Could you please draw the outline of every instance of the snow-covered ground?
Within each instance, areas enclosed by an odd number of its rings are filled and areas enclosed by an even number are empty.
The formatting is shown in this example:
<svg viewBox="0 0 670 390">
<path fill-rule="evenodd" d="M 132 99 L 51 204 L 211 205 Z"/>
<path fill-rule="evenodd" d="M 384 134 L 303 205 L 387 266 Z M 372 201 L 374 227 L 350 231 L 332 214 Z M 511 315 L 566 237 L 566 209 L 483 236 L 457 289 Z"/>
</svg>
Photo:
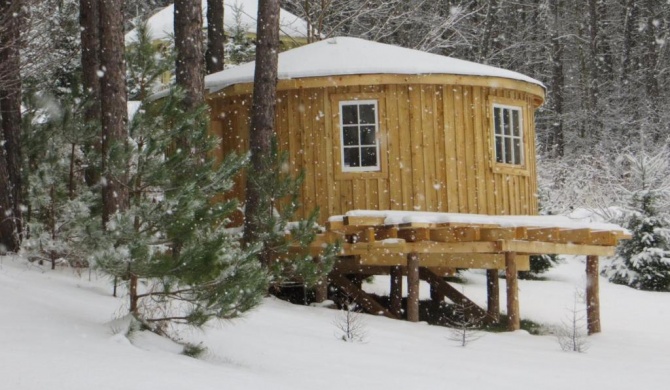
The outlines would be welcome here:
<svg viewBox="0 0 670 390">
<path fill-rule="evenodd" d="M 490 333 L 464 348 L 449 340 L 449 329 L 364 315 L 367 336 L 365 343 L 345 343 L 336 337 L 337 330 L 333 324 L 338 312 L 330 309 L 297 306 L 269 298 L 257 309 L 240 320 L 209 325 L 204 331 L 182 332 L 183 339 L 203 343 L 209 350 L 203 358 L 195 359 L 179 355 L 176 344 L 145 333 L 134 333 L 130 342 L 123 332 L 123 299 L 110 297 L 109 281 L 86 274 L 77 277 L 71 270 L 41 269 L 16 257 L 0 257 L 0 389 L 197 389 L 399 389 L 447 388 L 458 389 L 667 389 L 670 363 L 670 294 L 643 292 L 601 281 L 603 333 L 589 337 L 590 348 L 583 354 L 562 352 L 554 336 L 534 336 L 522 331 L 511 333 Z M 585 267 L 581 258 L 570 258 L 547 274 L 548 281 L 520 281 L 521 317 L 552 326 L 567 317 L 576 291 L 583 288 Z M 474 271 L 466 273 L 465 293 L 479 303 L 485 303 L 485 276 Z M 387 279 L 379 277 L 365 289 L 383 292 L 387 289 Z M 504 301 L 504 280 L 500 282 Z"/>
</svg>

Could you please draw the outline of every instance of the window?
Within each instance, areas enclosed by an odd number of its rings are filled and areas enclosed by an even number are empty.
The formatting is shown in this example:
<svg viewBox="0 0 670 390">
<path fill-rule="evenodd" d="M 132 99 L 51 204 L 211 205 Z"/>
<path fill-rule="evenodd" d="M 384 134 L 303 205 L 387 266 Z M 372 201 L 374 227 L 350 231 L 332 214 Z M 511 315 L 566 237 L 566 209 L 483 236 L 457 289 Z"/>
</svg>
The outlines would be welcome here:
<svg viewBox="0 0 670 390">
<path fill-rule="evenodd" d="M 496 163 L 524 166 L 523 143 L 523 132 L 522 111 L 521 107 L 495 104 L 493 106 L 493 117 L 495 156 Z"/>
<path fill-rule="evenodd" d="M 380 171 L 380 154 L 378 137 L 377 100 L 362 100 L 360 101 L 341 101 L 339 104 L 340 113 L 341 143 L 341 150 L 342 172 L 350 172 Z"/>
</svg>

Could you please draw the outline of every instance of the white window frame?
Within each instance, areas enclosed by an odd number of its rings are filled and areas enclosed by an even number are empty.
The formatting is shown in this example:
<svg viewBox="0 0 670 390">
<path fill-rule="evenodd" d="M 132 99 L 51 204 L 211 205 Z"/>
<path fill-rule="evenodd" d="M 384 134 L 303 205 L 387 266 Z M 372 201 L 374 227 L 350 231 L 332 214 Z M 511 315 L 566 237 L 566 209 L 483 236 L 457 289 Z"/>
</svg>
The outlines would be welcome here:
<svg viewBox="0 0 670 390">
<path fill-rule="evenodd" d="M 381 152 L 379 136 L 379 107 L 378 100 L 374 99 L 370 99 L 368 100 L 345 100 L 339 102 L 340 132 L 340 159 L 342 172 L 377 172 L 381 171 Z M 352 124 L 344 125 L 343 108 L 345 106 L 356 105 L 357 107 L 370 104 L 374 105 L 375 119 L 374 126 L 375 138 L 376 162 L 374 166 L 363 166 L 353 167 L 345 165 L 345 149 L 359 148 L 359 160 L 361 155 L 360 150 L 363 147 L 370 147 L 373 145 L 362 145 L 359 137 L 359 143 L 354 146 L 345 146 L 344 139 L 344 134 L 345 126 L 352 127 Z M 359 136 L 360 134 L 360 126 L 370 126 L 373 124 L 361 124 L 359 115 L 359 121 L 356 125 L 359 129 Z"/>
<path fill-rule="evenodd" d="M 494 103 L 492 113 L 493 118 L 492 122 L 494 163 L 518 167 L 525 167 L 524 142 L 524 131 L 523 108 L 522 106 Z M 510 134 L 505 134 L 502 127 L 499 134 L 496 130 L 496 108 L 500 109 L 501 116 L 504 110 L 510 110 L 509 118 L 511 123 L 510 130 Z M 518 136 L 513 134 L 513 118 L 512 111 L 518 112 L 518 119 L 519 123 L 518 130 Z M 505 142 L 508 138 L 512 144 L 511 151 L 511 158 L 507 158 L 505 147 Z M 514 140 L 518 140 L 519 163 L 515 163 L 517 151 L 515 147 Z M 500 161 L 498 161 L 498 143 L 499 139 L 502 143 L 501 148 L 502 154 Z M 502 117 L 499 122 L 502 124 Z"/>
</svg>

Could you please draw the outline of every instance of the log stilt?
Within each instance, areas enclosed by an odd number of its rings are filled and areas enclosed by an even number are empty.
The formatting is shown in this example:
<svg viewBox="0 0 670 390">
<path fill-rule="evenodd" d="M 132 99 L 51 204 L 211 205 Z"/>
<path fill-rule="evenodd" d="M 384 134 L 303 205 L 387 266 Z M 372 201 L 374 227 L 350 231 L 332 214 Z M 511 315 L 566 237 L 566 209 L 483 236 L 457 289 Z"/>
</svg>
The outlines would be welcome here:
<svg viewBox="0 0 670 390">
<path fill-rule="evenodd" d="M 328 299 L 328 280 L 327 276 L 322 278 L 318 281 L 314 287 L 314 298 L 316 303 L 321 303 Z M 323 266 L 320 257 L 317 256 L 313 259 L 320 271 Z"/>
<path fill-rule="evenodd" d="M 600 310 L 599 293 L 599 256 L 587 256 L 586 271 L 586 291 L 587 313 L 587 326 L 589 335 L 601 332 Z"/>
<path fill-rule="evenodd" d="M 487 269 L 486 273 L 487 277 L 487 318 L 489 322 L 494 323 L 498 323 L 500 318 L 500 301 L 499 284 L 498 269 Z"/>
<path fill-rule="evenodd" d="M 519 310 L 518 287 L 516 256 L 516 252 L 505 252 L 506 278 L 507 290 L 506 288 L 507 301 L 508 331 L 514 331 L 520 329 L 520 315 Z"/>
<path fill-rule="evenodd" d="M 403 274 L 401 266 L 391 267 L 390 276 L 390 312 L 394 314 L 396 317 L 401 318 L 402 316 L 402 282 Z"/>
<path fill-rule="evenodd" d="M 408 286 L 407 305 L 407 320 L 411 322 L 419 322 L 419 286 L 420 282 L 419 273 L 419 257 L 414 253 L 409 253 L 407 259 L 407 282 Z"/>
</svg>

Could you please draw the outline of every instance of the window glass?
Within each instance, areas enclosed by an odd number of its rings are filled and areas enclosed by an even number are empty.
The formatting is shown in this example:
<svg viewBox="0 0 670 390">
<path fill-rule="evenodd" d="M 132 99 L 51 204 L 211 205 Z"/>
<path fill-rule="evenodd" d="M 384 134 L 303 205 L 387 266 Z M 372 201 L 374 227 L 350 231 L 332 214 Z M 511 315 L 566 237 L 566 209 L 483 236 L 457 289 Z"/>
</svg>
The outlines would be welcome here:
<svg viewBox="0 0 670 390">
<path fill-rule="evenodd" d="M 377 101 L 373 100 L 366 100 L 364 101 L 348 101 L 340 102 L 341 125 L 342 167 L 343 171 L 380 171 L 379 155 L 377 105 Z"/>
<path fill-rule="evenodd" d="M 493 130 L 495 141 L 495 161 L 498 163 L 514 165 L 524 165 L 523 154 L 523 127 L 521 107 L 501 105 L 494 105 L 493 110 L 493 124 L 494 128 Z"/>
</svg>

